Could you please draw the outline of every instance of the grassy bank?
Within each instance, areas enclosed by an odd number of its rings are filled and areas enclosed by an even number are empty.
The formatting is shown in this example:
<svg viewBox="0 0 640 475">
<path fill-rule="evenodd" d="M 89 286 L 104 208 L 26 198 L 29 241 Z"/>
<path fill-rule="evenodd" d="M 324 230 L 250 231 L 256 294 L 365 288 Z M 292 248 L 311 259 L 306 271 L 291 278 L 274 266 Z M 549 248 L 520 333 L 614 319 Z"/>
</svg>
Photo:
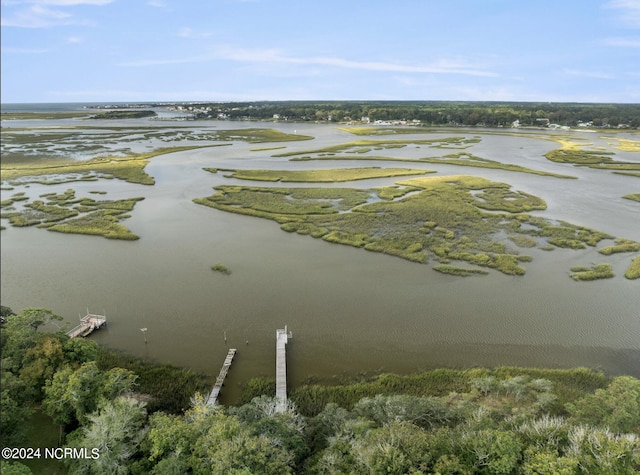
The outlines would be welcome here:
<svg viewBox="0 0 640 475">
<path fill-rule="evenodd" d="M 158 364 L 150 361 L 100 347 L 97 361 L 99 369 L 106 371 L 115 368 L 122 368 L 132 371 L 138 376 L 136 392 L 147 396 L 147 409 L 151 412 L 160 410 L 171 413 L 181 413 L 190 406 L 190 400 L 196 392 L 206 393 L 210 390 L 211 382 L 208 376 L 167 364 Z"/>
<path fill-rule="evenodd" d="M 445 396 L 453 392 L 464 393 L 472 391 L 476 380 L 492 377 L 498 380 L 523 376 L 533 379 L 547 379 L 553 383 L 553 392 L 558 398 L 553 406 L 552 412 L 561 413 L 563 406 L 607 385 L 610 380 L 603 373 L 583 368 L 565 370 L 506 367 L 500 367 L 493 369 L 480 368 L 468 369 L 439 369 L 411 375 L 383 374 L 354 381 L 343 381 L 339 384 L 329 382 L 304 384 L 291 390 L 289 396 L 301 413 L 307 416 L 314 416 L 324 409 L 328 403 L 334 403 L 349 410 L 364 397 L 373 397 L 377 395 L 395 395 L 400 394 L 424 397 L 431 396 Z M 240 404 L 244 404 L 261 395 L 273 394 L 275 390 L 275 381 L 267 379 L 253 379 L 246 385 L 241 397 Z"/>
</svg>

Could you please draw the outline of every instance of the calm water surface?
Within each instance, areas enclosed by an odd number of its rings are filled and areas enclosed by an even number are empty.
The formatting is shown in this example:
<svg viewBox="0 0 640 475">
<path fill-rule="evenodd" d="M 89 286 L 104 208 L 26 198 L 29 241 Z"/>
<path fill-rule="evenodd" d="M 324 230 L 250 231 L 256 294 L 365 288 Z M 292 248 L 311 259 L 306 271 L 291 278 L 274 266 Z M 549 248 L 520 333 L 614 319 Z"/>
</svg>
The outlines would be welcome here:
<svg viewBox="0 0 640 475">
<path fill-rule="evenodd" d="M 125 224 L 142 239 L 134 242 L 118 242 L 96 237 L 57 234 L 34 228 L 2 230 L 1 269 L 2 303 L 16 309 L 30 306 L 51 308 L 71 323 L 88 308 L 94 312 L 106 311 L 109 326 L 91 337 L 106 346 L 216 375 L 229 346 L 240 349 L 223 393 L 223 401 L 233 401 L 243 383 L 252 376 L 274 376 L 275 330 L 287 324 L 294 335 L 287 348 L 290 384 L 297 384 L 310 377 L 381 371 L 407 372 L 443 366 L 526 365 L 557 367 L 585 366 L 640 376 L 640 285 L 622 277 L 631 257 L 626 253 L 604 259 L 595 249 L 587 252 L 526 250 L 534 257 L 524 277 L 512 277 L 493 272 L 489 276 L 463 279 L 434 273 L 430 266 L 282 232 L 276 222 L 226 213 L 192 204 L 192 198 L 210 195 L 214 185 L 244 183 L 201 171 L 202 167 L 243 168 L 324 168 L 362 166 L 355 162 L 288 162 L 286 158 L 270 158 L 270 151 L 250 152 L 258 146 L 234 142 L 232 146 L 196 150 L 158 157 L 146 169 L 157 181 L 153 188 L 110 180 L 43 187 L 39 185 L 2 192 L 3 199 L 21 190 L 32 196 L 74 188 L 79 196 L 103 189 L 111 199 L 145 195 Z M 441 174 L 477 174 L 543 197 L 550 207 L 539 215 L 560 219 L 640 240 L 640 205 L 619 197 L 638 191 L 638 179 L 548 162 L 540 156 L 554 147 L 553 142 L 486 135 L 468 151 L 487 158 L 577 176 L 579 180 L 565 180 L 501 171 L 423 164 Z M 353 136 L 328 125 L 279 124 L 281 130 L 316 136 L 314 141 L 282 144 L 291 149 L 305 150 L 355 140 Z M 605 261 L 613 263 L 617 277 L 605 281 L 576 283 L 567 276 L 569 267 Z M 437 155 L 437 149 L 420 148 L 383 151 L 410 157 Z M 393 178 L 334 185 L 368 187 L 393 184 Z M 222 263 L 233 271 L 230 277 L 210 271 L 211 264 Z M 265 126 L 261 124 L 215 123 L 221 128 Z M 378 166 L 410 166 L 391 162 L 362 162 Z M 640 160 L 628 152 L 619 159 Z M 147 345 L 140 330 L 147 327 Z"/>
</svg>

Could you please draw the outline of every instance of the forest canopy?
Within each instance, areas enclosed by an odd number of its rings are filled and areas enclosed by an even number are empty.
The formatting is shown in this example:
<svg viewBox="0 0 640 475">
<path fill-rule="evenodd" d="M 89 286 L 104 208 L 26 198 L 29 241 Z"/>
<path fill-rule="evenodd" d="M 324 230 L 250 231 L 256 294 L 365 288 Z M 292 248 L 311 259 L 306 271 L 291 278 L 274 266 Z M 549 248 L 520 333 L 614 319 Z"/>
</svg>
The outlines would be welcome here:
<svg viewBox="0 0 640 475">
<path fill-rule="evenodd" d="M 510 126 L 517 120 L 521 126 L 547 127 L 551 124 L 574 127 L 585 126 L 612 128 L 640 128 L 640 104 L 529 102 L 468 102 L 446 101 L 264 101 L 260 102 L 199 102 L 175 104 L 153 104 L 159 106 L 173 106 L 194 114 L 195 118 L 204 119 L 254 120 L 327 121 L 337 122 L 354 121 L 404 121 L 410 123 L 414 121 L 429 126 Z"/>
</svg>

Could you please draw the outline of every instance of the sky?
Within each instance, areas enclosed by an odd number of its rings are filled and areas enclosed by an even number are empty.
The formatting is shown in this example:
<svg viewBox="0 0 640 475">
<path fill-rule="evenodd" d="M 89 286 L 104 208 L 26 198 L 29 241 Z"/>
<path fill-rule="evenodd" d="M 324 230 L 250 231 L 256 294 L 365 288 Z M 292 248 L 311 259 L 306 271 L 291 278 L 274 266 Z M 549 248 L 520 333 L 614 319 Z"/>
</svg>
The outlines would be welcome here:
<svg viewBox="0 0 640 475">
<path fill-rule="evenodd" d="M 1 0 L 1 103 L 32 102 L 254 101 L 271 100 L 423 100 L 596 102 L 640 103 L 640 0 L 161 0 Z"/>
</svg>

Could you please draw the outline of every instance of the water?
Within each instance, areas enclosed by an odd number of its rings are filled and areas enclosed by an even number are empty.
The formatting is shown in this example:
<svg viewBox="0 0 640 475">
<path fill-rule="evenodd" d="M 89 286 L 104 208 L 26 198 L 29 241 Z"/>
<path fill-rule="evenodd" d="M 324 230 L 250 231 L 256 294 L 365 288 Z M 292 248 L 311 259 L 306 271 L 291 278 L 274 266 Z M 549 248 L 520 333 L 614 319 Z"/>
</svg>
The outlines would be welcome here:
<svg viewBox="0 0 640 475">
<path fill-rule="evenodd" d="M 1 193 L 3 198 L 22 190 L 33 196 L 74 188 L 80 197 L 95 189 L 107 191 L 106 199 L 145 196 L 124 224 L 142 238 L 136 242 L 117 242 L 95 237 L 58 234 L 35 228 L 12 228 L 2 231 L 1 268 L 2 303 L 18 310 L 27 306 L 51 308 L 73 325 L 79 313 L 106 311 L 109 325 L 91 337 L 108 347 L 205 372 L 214 378 L 230 346 L 239 350 L 222 393 L 223 402 L 233 402 L 247 378 L 275 375 L 275 330 L 287 324 L 294 334 L 287 347 L 290 386 L 312 377 L 382 371 L 408 372 L 444 366 L 518 365 L 556 367 L 584 366 L 640 376 L 640 295 L 638 283 L 621 277 L 630 259 L 629 253 L 605 258 L 593 250 L 585 254 L 564 250 L 528 252 L 534 257 L 523 278 L 499 274 L 465 279 L 438 274 L 425 265 L 283 232 L 275 222 L 222 212 L 193 204 L 191 199 L 210 195 L 215 184 L 249 183 L 203 172 L 201 167 L 246 168 L 331 168 L 339 166 L 366 166 L 357 162 L 291 162 L 269 156 L 279 151 L 250 152 L 255 144 L 236 143 L 232 146 L 196 150 L 156 157 L 146 169 L 157 181 L 153 188 L 113 180 L 48 186 L 36 185 Z M 638 204 L 619 197 L 637 191 L 637 179 L 543 161 L 538 156 L 553 147 L 548 142 L 510 137 L 483 136 L 483 140 L 467 151 L 501 161 L 511 160 L 525 166 L 578 176 L 580 180 L 565 180 L 501 171 L 423 164 L 441 174 L 478 174 L 540 196 L 549 202 L 549 209 L 538 214 L 585 225 L 619 236 L 640 239 Z M 353 136 L 327 125 L 275 124 L 283 130 L 316 136 L 316 141 L 286 143 L 287 148 L 303 150 L 354 140 Z M 572 265 L 611 261 L 617 276 L 612 280 L 574 283 L 566 274 Z M 331 186 L 371 187 L 392 184 L 395 179 L 378 179 Z M 193 127 L 254 127 L 266 124 L 190 122 Z M 435 155 L 437 150 L 423 147 L 414 151 L 391 150 L 384 153 Z M 215 262 L 225 264 L 233 273 L 228 277 L 209 269 Z M 407 164 L 367 162 L 375 166 L 412 166 Z M 147 344 L 140 329 L 147 328 Z"/>
</svg>

